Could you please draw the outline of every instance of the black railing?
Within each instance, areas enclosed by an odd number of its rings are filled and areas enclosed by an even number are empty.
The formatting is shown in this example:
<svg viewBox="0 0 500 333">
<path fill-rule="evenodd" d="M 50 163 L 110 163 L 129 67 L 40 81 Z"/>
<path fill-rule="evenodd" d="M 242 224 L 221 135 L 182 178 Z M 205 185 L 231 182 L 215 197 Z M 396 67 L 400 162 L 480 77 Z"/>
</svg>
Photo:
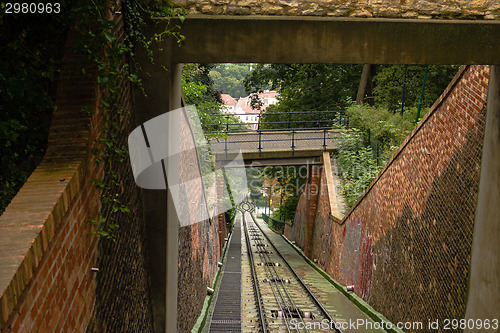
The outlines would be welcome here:
<svg viewBox="0 0 500 333">
<path fill-rule="evenodd" d="M 285 226 L 285 222 L 274 218 L 266 214 L 262 214 L 262 217 L 265 222 L 271 227 L 275 230 L 281 233 L 283 233 Z"/>
<path fill-rule="evenodd" d="M 293 152 L 297 147 L 297 142 L 316 140 L 323 150 L 327 149 L 328 132 L 335 129 L 348 128 L 349 122 L 344 110 L 340 111 L 311 111 L 280 113 L 275 113 L 258 115 L 238 114 L 229 114 L 211 115 L 214 117 L 222 117 L 226 119 L 226 124 L 216 124 L 215 130 L 212 133 L 224 134 L 224 149 L 227 154 L 228 150 L 228 134 L 237 133 L 247 133 L 251 132 L 256 133 L 256 139 L 248 140 L 235 139 L 235 137 L 230 140 L 231 144 L 246 143 L 258 143 L 256 149 L 261 153 L 263 149 L 263 143 L 270 142 L 290 142 L 290 148 Z M 257 117 L 258 122 L 238 123 L 230 123 L 231 116 L 246 116 Z M 275 138 L 263 138 L 264 133 L 290 132 L 291 137 L 283 139 Z M 305 131 L 322 132 L 321 137 L 303 137 L 297 137 L 297 133 Z M 240 127 L 244 125 L 255 125 L 253 129 L 248 128 L 235 130 L 230 128 L 236 126 Z M 265 118 L 277 117 L 287 121 L 265 121 Z M 299 115 L 307 115 L 304 119 L 300 119 Z M 267 128 L 270 124 L 273 128 Z"/>
<path fill-rule="evenodd" d="M 253 131 L 263 131 L 304 130 L 314 130 L 338 128 L 344 128 L 348 127 L 349 122 L 344 110 L 336 110 L 334 111 L 310 111 L 286 112 L 255 114 L 235 114 L 231 113 L 210 115 L 211 117 L 218 118 L 225 118 L 225 123 L 212 124 L 212 133 L 235 133 Z M 256 117 L 257 121 L 238 123 L 231 123 L 232 116 L 239 116 Z M 265 121 L 266 118 L 277 117 L 287 120 L 271 121 Z M 245 126 L 247 125 L 254 126 L 254 128 L 236 129 L 230 129 L 232 128 Z M 295 115 L 307 115 L 302 119 L 296 119 Z M 267 125 L 273 125 L 270 129 Z"/>
</svg>

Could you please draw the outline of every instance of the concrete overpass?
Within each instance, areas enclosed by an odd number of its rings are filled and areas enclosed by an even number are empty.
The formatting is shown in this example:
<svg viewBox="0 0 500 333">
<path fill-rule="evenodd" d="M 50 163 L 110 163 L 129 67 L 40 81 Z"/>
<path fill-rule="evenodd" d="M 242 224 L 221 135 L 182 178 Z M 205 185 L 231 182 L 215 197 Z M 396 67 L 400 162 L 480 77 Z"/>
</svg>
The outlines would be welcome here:
<svg viewBox="0 0 500 333">
<path fill-rule="evenodd" d="M 180 47 L 173 40 L 164 40 L 155 51 L 155 63 L 150 65 L 148 55 L 142 54 L 142 65 L 149 74 L 141 78 L 147 97 L 138 92 L 135 98 L 139 124 L 147 120 L 181 106 L 181 64 L 190 62 L 211 63 L 244 62 L 277 63 L 332 63 L 387 64 L 500 64 L 500 22 L 491 20 L 442 20 L 375 18 L 342 18 L 298 16 L 281 16 L 279 11 L 273 16 L 230 16 L 221 11 L 222 15 L 188 15 L 182 27 L 182 34 L 187 38 Z M 475 233 L 471 282 L 474 287 L 470 289 L 468 318 L 498 317 L 497 307 L 480 299 L 482 294 L 500 294 L 498 287 L 492 289 L 485 281 L 490 281 L 492 276 L 500 276 L 500 257 L 494 254 L 489 265 L 481 264 L 481 258 L 499 252 L 498 244 L 499 230 L 496 217 L 500 216 L 500 197 L 497 192 L 500 181 L 500 157 L 497 153 L 500 146 L 500 67 L 492 66 L 491 73 L 481 180 Z M 164 245 L 164 252 L 154 254 L 156 261 L 164 262 L 165 266 L 157 267 L 158 273 L 152 272 L 153 295 L 158 295 L 153 301 L 157 330 L 175 331 L 177 312 L 177 247 L 178 223 L 172 201 L 166 192 L 144 191 L 145 219 L 157 227 L 150 229 L 150 237 Z M 148 27 L 151 35 L 162 31 L 168 23 L 160 21 L 157 25 Z M 166 277 L 160 274 L 166 270 Z"/>
</svg>

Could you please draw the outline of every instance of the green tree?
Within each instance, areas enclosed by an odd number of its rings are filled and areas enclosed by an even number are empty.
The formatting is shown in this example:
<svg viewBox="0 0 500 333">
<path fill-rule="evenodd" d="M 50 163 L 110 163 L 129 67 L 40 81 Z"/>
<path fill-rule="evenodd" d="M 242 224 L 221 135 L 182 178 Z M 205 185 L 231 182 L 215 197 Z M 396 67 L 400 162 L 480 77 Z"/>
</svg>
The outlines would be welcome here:
<svg viewBox="0 0 500 333">
<path fill-rule="evenodd" d="M 326 111 L 341 110 L 352 104 L 352 100 L 355 98 L 363 66 L 355 65 L 302 64 L 276 64 L 274 65 L 259 65 L 245 78 L 245 85 L 247 93 L 257 93 L 269 87 L 279 92 L 279 103 L 272 105 L 267 108 L 263 118 L 263 122 L 284 120 L 282 116 L 272 114 L 284 112 L 311 111 Z M 330 114 L 323 117 L 315 115 L 300 114 L 291 116 L 290 120 L 294 121 L 335 119 L 336 116 Z M 267 124 L 262 128 L 286 128 L 288 124 Z M 321 123 L 303 123 L 302 127 L 320 127 Z"/>
<path fill-rule="evenodd" d="M 377 73 L 374 78 L 375 85 L 374 92 L 376 105 L 385 107 L 392 112 L 396 112 L 401 110 L 405 66 L 401 65 L 387 65 L 385 66 L 378 66 Z M 428 71 L 422 105 L 429 107 L 436 101 L 450 82 L 460 66 L 450 65 L 451 66 L 436 65 L 430 65 Z M 405 96 L 405 108 L 417 107 L 419 102 L 425 70 L 426 66 L 420 65 L 408 66 L 407 70 Z"/>
<path fill-rule="evenodd" d="M 350 126 L 360 130 L 359 134 L 363 140 L 364 146 L 372 146 L 373 150 L 378 143 L 379 147 L 379 156 L 377 156 L 379 165 L 384 165 L 391 157 L 415 126 L 415 121 L 417 110 L 416 108 L 409 109 L 402 115 L 398 112 L 394 113 L 383 107 L 373 107 L 366 105 L 352 105 L 347 111 Z M 421 113 L 421 117 L 427 112 L 428 108 L 424 108 Z"/>
<path fill-rule="evenodd" d="M 373 155 L 372 150 L 363 143 L 362 136 L 359 130 L 352 130 L 354 131 L 342 133 L 339 139 L 339 146 L 337 156 L 339 171 L 339 175 L 341 179 L 343 189 L 342 193 L 348 210 L 355 204 L 359 197 L 371 183 L 380 170 Z"/>
<path fill-rule="evenodd" d="M 186 64 L 183 66 L 182 81 L 182 89 L 184 98 L 187 105 L 195 105 L 197 109 L 203 129 L 206 134 L 216 131 L 223 131 L 226 127 L 226 123 L 233 124 L 230 129 L 242 129 L 247 127 L 234 116 L 223 116 L 222 109 L 223 104 L 220 98 L 220 92 L 214 86 L 214 82 L 209 74 L 214 65 L 198 64 Z"/>
<path fill-rule="evenodd" d="M 61 8 L 65 10 L 63 14 L 56 15 L 40 14 L 5 14 L 5 3 L 1 2 L 0 16 L 0 143 L 0 215 L 31 173 L 40 162 L 45 152 L 50 122 L 53 108 L 63 42 L 70 21 L 68 17 L 71 6 L 67 1 L 61 1 Z"/>
<path fill-rule="evenodd" d="M 252 65 L 250 64 L 218 64 L 213 66 L 210 72 L 210 76 L 214 83 L 214 87 L 219 91 L 225 94 L 228 94 L 234 98 L 238 98 L 246 96 L 244 84 L 244 79 L 250 72 Z"/>
</svg>

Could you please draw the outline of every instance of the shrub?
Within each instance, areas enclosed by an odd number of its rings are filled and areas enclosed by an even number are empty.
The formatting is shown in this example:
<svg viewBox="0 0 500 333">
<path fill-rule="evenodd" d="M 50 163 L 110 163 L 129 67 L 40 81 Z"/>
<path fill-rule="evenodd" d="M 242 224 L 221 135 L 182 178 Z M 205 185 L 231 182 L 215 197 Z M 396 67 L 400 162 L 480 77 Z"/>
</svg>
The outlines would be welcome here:
<svg viewBox="0 0 500 333">
<path fill-rule="evenodd" d="M 378 167 L 371 148 L 364 145 L 361 133 L 357 128 L 350 131 L 345 131 L 340 134 L 338 153 L 337 157 L 338 163 L 338 171 L 342 184 L 342 192 L 347 208 L 350 209 L 380 171 L 380 167 Z"/>
</svg>

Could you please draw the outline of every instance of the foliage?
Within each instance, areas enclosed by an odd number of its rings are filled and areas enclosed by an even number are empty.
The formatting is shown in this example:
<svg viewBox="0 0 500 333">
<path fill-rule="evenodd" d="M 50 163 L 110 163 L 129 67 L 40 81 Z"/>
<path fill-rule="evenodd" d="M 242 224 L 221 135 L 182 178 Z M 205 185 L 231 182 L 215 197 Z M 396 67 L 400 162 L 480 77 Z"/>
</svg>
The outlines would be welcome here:
<svg viewBox="0 0 500 333">
<path fill-rule="evenodd" d="M 373 156 L 371 148 L 364 145 L 361 134 L 359 130 L 354 129 L 351 131 L 345 131 L 340 134 L 339 141 L 339 145 L 337 157 L 339 171 L 339 175 L 342 181 L 343 192 L 342 193 L 347 207 L 350 208 L 354 205 L 359 197 L 365 190 L 376 176 L 380 170 Z"/>
<path fill-rule="evenodd" d="M 105 118 L 104 135 L 91 150 L 97 157 L 97 163 L 105 163 L 106 176 L 102 179 L 93 179 L 92 183 L 101 191 L 102 208 L 100 214 L 92 219 L 97 235 L 115 240 L 114 232 L 118 226 L 116 219 L 120 213 L 131 214 L 130 210 L 121 200 L 122 192 L 116 166 L 127 161 L 127 148 L 120 142 L 120 121 L 127 112 L 119 102 L 123 81 L 128 80 L 140 87 L 135 60 L 135 51 L 140 47 L 145 48 L 151 59 L 153 55 L 151 51 L 153 44 L 169 36 L 180 42 L 183 38 L 179 31 L 179 26 L 171 23 L 170 18 L 177 17 L 183 20 L 183 11 L 170 3 L 161 4 L 151 3 L 147 5 L 135 0 L 125 0 L 121 2 L 111 2 L 104 0 L 74 2 L 61 1 L 62 12 L 58 15 L 36 14 L 5 15 L 4 10 L 0 13 L 1 33 L 0 53 L 2 57 L 2 66 L 0 70 L 0 87 L 3 98 L 1 103 L 0 136 L 6 144 L 1 153 L 0 212 L 40 160 L 46 140 L 51 111 L 54 107 L 53 93 L 59 68 L 59 59 L 66 31 L 71 26 L 80 33 L 75 50 L 79 53 L 87 56 L 93 66 L 80 69 L 86 75 L 96 74 L 101 96 L 98 112 Z M 168 27 L 148 40 L 143 33 L 147 20 L 153 17 L 164 17 Z M 119 30 L 112 14 L 122 10 L 125 16 L 125 38 L 119 38 L 114 34 Z M 90 114 L 94 111 L 88 106 L 82 110 Z"/>
<path fill-rule="evenodd" d="M 359 105 L 354 105 L 348 108 L 349 125 L 358 129 L 351 137 L 343 135 L 338 156 L 344 190 L 344 195 L 348 206 L 351 207 L 369 184 L 376 173 L 375 170 L 386 164 L 415 126 L 417 109 L 420 99 L 425 66 L 408 66 L 405 95 L 405 106 L 403 115 L 400 115 L 403 86 L 404 66 L 379 66 L 377 74 L 374 79 L 375 83 L 375 106 Z M 424 108 L 420 111 L 420 118 L 424 116 L 428 109 L 442 93 L 457 71 L 458 66 L 429 66 L 422 104 Z M 348 149 L 353 149 L 349 154 Z"/>
<path fill-rule="evenodd" d="M 54 99 L 63 42 L 66 30 L 69 24 L 64 16 L 68 10 L 59 15 L 35 14 L 5 14 L 5 3 L 2 1 L 0 13 L 0 96 L 0 153 L 0 215 L 41 160 L 45 151 L 51 116 L 54 105 Z M 61 8 L 65 9 L 69 5 L 69 1 L 61 1 Z"/>
<path fill-rule="evenodd" d="M 121 132 L 120 122 L 129 111 L 120 104 L 122 82 L 126 80 L 141 87 L 136 70 L 141 70 L 135 62 L 135 51 L 139 48 L 144 48 L 153 62 L 152 47 L 154 43 L 159 42 L 169 35 L 179 42 L 183 40 L 179 26 L 170 24 L 170 19 L 176 17 L 183 18 L 184 12 L 170 3 L 162 4 L 151 3 L 147 5 L 142 4 L 135 0 L 129 0 L 123 1 L 123 9 L 125 16 L 125 35 L 123 39 L 119 38 L 115 35 L 118 28 L 110 13 L 115 13 L 120 11 L 119 3 L 110 3 L 104 0 L 89 2 L 80 2 L 72 9 L 76 20 L 75 25 L 80 34 L 80 38 L 77 50 L 87 56 L 96 68 L 97 80 L 101 94 L 98 110 L 105 120 L 103 131 L 104 135 L 93 148 L 92 152 L 97 156 L 97 164 L 103 163 L 106 171 L 104 178 L 91 180 L 101 192 L 101 210 L 98 216 L 91 219 L 97 235 L 116 241 L 115 231 L 118 227 L 118 220 L 121 214 L 131 214 L 130 209 L 122 201 L 125 194 L 120 182 L 119 175 L 115 170 L 127 160 L 128 152 L 124 142 L 120 142 Z M 154 17 L 165 17 L 167 24 L 165 30 L 156 34 L 150 39 L 146 38 L 143 31 L 147 24 L 147 20 Z M 87 107 L 86 111 L 91 113 L 92 109 Z"/>
<path fill-rule="evenodd" d="M 214 65 L 200 64 L 186 64 L 183 66 L 182 81 L 182 89 L 184 98 L 187 105 L 195 105 L 197 109 L 200 120 L 204 133 L 209 137 L 223 137 L 212 133 L 225 130 L 227 124 L 232 124 L 230 129 L 240 129 L 247 128 L 235 117 L 230 115 L 224 116 L 220 116 L 224 113 L 222 111 L 223 105 L 220 97 L 220 93 L 215 87 L 214 81 L 209 74 Z"/>
<path fill-rule="evenodd" d="M 299 200 L 299 196 L 288 196 L 284 201 L 282 205 L 277 209 L 273 211 L 272 216 L 274 218 L 283 221 L 292 221 L 294 218 L 296 210 L 297 205 Z"/>
<path fill-rule="evenodd" d="M 304 189 L 306 181 L 307 172 L 300 172 L 300 168 L 304 168 L 305 166 L 298 167 L 296 166 L 280 166 L 276 167 L 266 167 L 263 174 L 272 183 L 276 182 L 279 186 L 274 186 L 272 187 L 275 194 L 279 194 L 283 201 L 273 215 L 276 219 L 282 216 L 289 220 L 293 220 L 294 215 L 296 210 L 296 206 L 299 198 Z"/>
<path fill-rule="evenodd" d="M 365 145 L 367 146 L 376 142 L 380 145 L 380 149 L 382 153 L 380 157 L 380 165 L 385 164 L 392 156 L 404 140 L 411 132 L 415 126 L 416 108 L 412 108 L 408 110 L 402 116 L 398 113 L 393 113 L 382 107 L 375 107 L 354 105 L 347 110 L 350 126 L 359 129 Z M 422 116 L 428 111 L 425 109 L 420 112 Z"/>
<path fill-rule="evenodd" d="M 401 106 L 405 66 L 401 65 L 386 65 L 377 67 L 377 73 L 374 78 L 375 88 L 374 87 L 375 101 L 376 105 L 386 108 L 392 112 L 396 112 L 401 110 Z M 447 66 L 439 65 L 430 65 L 427 76 L 422 105 L 428 107 L 432 105 L 442 93 L 458 70 L 459 66 L 451 65 Z M 420 97 L 425 70 L 425 66 L 419 65 L 414 65 L 407 68 L 407 73 L 405 93 L 405 108 L 417 107 Z"/>
<path fill-rule="evenodd" d="M 245 78 L 245 86 L 248 93 L 255 93 L 270 87 L 279 92 L 279 103 L 269 106 L 264 114 L 262 121 L 267 122 L 284 121 L 283 116 L 274 113 L 301 111 L 324 111 L 341 110 L 350 105 L 355 97 L 362 69 L 362 66 L 354 65 L 301 64 L 282 65 L 274 64 L 272 65 L 259 65 Z M 326 114 L 318 118 L 318 115 L 299 114 L 290 116 L 290 121 L 311 121 L 319 119 L 324 120 L 329 119 L 338 120 L 339 115 Z M 264 124 L 262 128 L 285 128 L 288 124 Z M 326 123 L 303 123 L 302 127 L 320 127 Z"/>
<path fill-rule="evenodd" d="M 279 102 L 275 107 L 277 111 L 339 110 L 345 108 L 355 96 L 361 73 L 363 67 L 356 65 L 301 64 L 282 65 L 275 64 L 271 65 L 258 65 L 245 80 L 245 86 L 248 94 L 263 91 L 264 87 L 270 87 L 279 92 Z"/>
<path fill-rule="evenodd" d="M 214 83 L 214 88 L 219 91 L 225 94 L 228 94 L 234 98 L 238 98 L 246 96 L 244 82 L 245 77 L 249 74 L 252 69 L 252 64 L 218 64 L 213 66 L 209 74 Z"/>
</svg>

